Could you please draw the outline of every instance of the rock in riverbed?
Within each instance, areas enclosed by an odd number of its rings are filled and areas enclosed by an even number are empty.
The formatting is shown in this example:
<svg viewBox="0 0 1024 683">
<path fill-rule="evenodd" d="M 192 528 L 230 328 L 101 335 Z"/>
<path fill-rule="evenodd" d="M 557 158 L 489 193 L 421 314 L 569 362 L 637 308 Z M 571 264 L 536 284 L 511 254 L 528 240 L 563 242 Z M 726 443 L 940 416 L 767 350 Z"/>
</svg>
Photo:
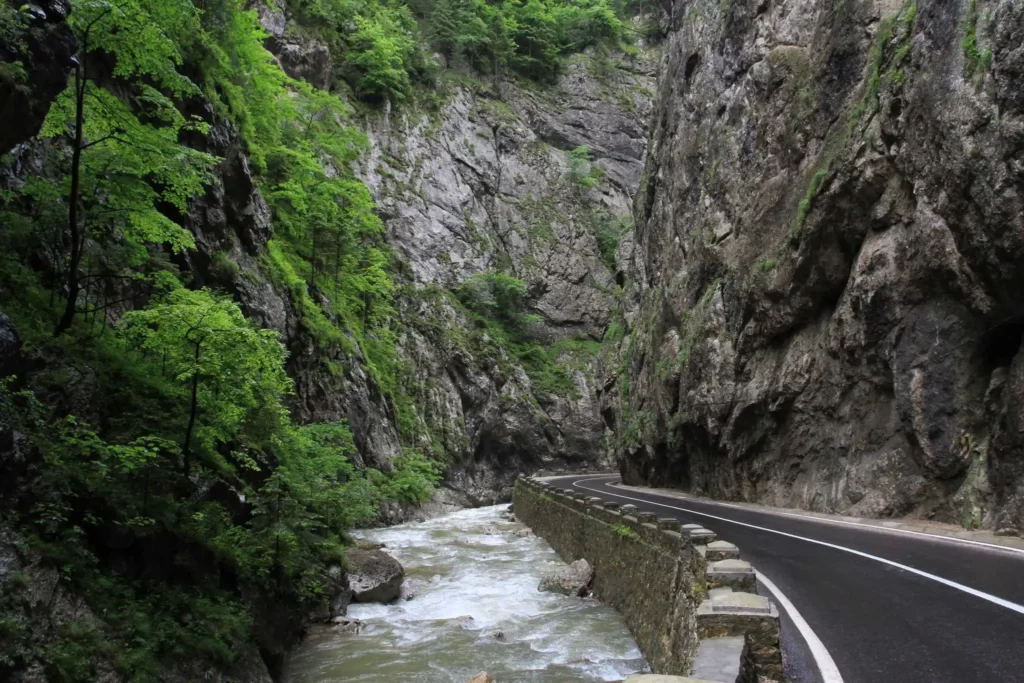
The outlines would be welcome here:
<svg viewBox="0 0 1024 683">
<path fill-rule="evenodd" d="M 467 683 L 495 683 L 495 679 L 491 677 L 485 672 L 480 672 L 467 681 Z"/>
<path fill-rule="evenodd" d="M 593 576 L 593 570 L 587 561 L 581 558 L 569 565 L 556 568 L 545 573 L 539 585 L 537 590 L 582 597 L 587 594 L 590 582 Z"/>
<path fill-rule="evenodd" d="M 352 549 L 345 554 L 350 568 L 348 574 L 349 585 L 353 592 L 353 601 L 362 603 L 373 602 L 387 603 L 399 596 L 404 576 L 404 569 L 400 563 L 389 555 L 379 550 L 370 550 Z"/>
</svg>

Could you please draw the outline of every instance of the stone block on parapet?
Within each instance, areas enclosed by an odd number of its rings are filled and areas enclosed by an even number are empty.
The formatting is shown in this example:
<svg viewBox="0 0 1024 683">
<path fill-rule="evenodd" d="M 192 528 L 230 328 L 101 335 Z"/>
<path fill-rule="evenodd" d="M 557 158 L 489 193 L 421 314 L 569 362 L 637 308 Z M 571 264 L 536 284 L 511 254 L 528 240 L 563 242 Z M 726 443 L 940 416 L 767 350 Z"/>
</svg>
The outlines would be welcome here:
<svg viewBox="0 0 1024 683">
<path fill-rule="evenodd" d="M 603 506 L 606 510 L 613 511 L 618 511 L 620 507 L 619 503 L 609 501 L 603 502 Z"/>
<path fill-rule="evenodd" d="M 746 643 L 746 657 L 756 677 L 763 677 L 772 680 L 782 680 L 783 675 L 779 635 L 779 614 L 777 608 L 767 598 L 755 594 L 731 591 L 716 591 L 700 604 L 696 612 L 698 636 L 703 640 L 712 638 L 743 637 Z"/>
<path fill-rule="evenodd" d="M 590 497 L 585 500 L 592 505 L 600 506 L 602 505 L 602 501 L 600 498 L 596 497 Z"/>
<path fill-rule="evenodd" d="M 638 512 L 636 516 L 641 523 L 648 524 L 657 524 L 657 517 L 654 513 L 646 512 Z"/>
<path fill-rule="evenodd" d="M 712 562 L 727 559 L 738 559 L 740 555 L 739 549 L 734 545 L 725 541 L 717 540 L 707 544 L 704 555 L 708 562 Z"/>
<path fill-rule="evenodd" d="M 626 678 L 624 683 L 718 683 L 715 681 L 711 681 L 689 677 L 654 674 L 633 674 Z"/>
<path fill-rule="evenodd" d="M 714 532 L 705 528 L 688 529 L 687 532 L 691 540 L 696 544 L 708 544 L 716 540 L 717 536 Z"/>
<path fill-rule="evenodd" d="M 624 515 L 634 516 L 638 509 L 635 505 L 630 504 L 626 504 L 621 506 L 621 510 Z"/>
<path fill-rule="evenodd" d="M 704 527 L 700 524 L 688 523 L 687 524 L 683 524 L 681 528 L 688 531 L 694 529 L 699 529 Z"/>
<path fill-rule="evenodd" d="M 735 683 L 739 678 L 742 667 L 745 642 L 743 637 L 708 638 L 699 643 L 693 666 L 693 675 L 702 679 L 711 680 L 726 683 Z"/>
<path fill-rule="evenodd" d="M 659 528 L 680 532 L 681 524 L 677 519 L 665 517 L 660 517 L 657 521 Z"/>
<path fill-rule="evenodd" d="M 725 586 L 731 587 L 737 591 L 752 592 L 756 591 L 756 576 L 753 568 L 748 562 L 737 559 L 726 559 L 708 563 L 706 571 L 707 584 L 709 588 L 715 588 Z"/>
<path fill-rule="evenodd" d="M 654 674 L 633 674 L 625 679 L 624 683 L 716 683 L 715 681 L 711 681 L 689 677 Z"/>
</svg>

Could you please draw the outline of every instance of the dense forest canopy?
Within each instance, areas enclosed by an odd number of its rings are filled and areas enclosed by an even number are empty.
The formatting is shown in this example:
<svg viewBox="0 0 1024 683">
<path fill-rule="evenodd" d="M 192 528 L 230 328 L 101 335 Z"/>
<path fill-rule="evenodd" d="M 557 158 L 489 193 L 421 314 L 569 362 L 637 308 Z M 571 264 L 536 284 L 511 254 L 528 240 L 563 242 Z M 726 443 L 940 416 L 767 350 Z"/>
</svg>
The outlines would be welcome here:
<svg viewBox="0 0 1024 683">
<path fill-rule="evenodd" d="M 367 142 L 352 122 L 353 110 L 430 95 L 443 69 L 466 69 L 496 84 L 511 78 L 554 80 L 565 55 L 592 47 L 627 49 L 633 37 L 624 19 L 632 10 L 605 0 L 387 0 L 299 0 L 286 6 L 289 33 L 316 37 L 330 47 L 333 77 L 328 91 L 287 76 L 264 46 L 268 36 L 258 21 L 259 5 L 233 0 L 71 0 L 68 25 L 78 42 L 66 89 L 52 104 L 39 136 L 4 161 L 11 171 L 0 185 L 0 311 L 9 316 L 38 368 L 30 384 L 22 374 L 0 384 L 0 426 L 20 433 L 18 447 L 35 453 L 25 487 L 9 491 L 3 515 L 23 533 L 27 551 L 38 553 L 102 620 L 71 621 L 41 645 L 17 616 L 17 574 L 0 591 L 0 674 L 40 658 L 51 681 L 91 681 L 106 662 L 131 681 L 157 680 L 167 662 L 191 661 L 212 669 L 228 667 L 251 632 L 254 607 L 320 610 L 332 594 L 331 564 L 342 564 L 347 528 L 373 520 L 382 501 L 427 501 L 443 470 L 444 451 L 424 447 L 400 382 L 394 298 L 400 284 L 371 195 L 350 169 Z M 362 467 L 346 423 L 297 424 L 292 418 L 288 352 L 276 332 L 256 328 L 235 299 L 232 284 L 248 275 L 224 252 L 213 255 L 211 282 L 198 282 L 191 267 L 197 236 L 188 228 L 192 206 L 214 187 L 225 149 L 210 140 L 238 137 L 256 185 L 274 217 L 270 241 L 253 256 L 292 300 L 300 323 L 335 373 L 338 363 L 361 363 L 390 401 L 403 439 L 403 453 L 387 472 Z M 509 275 L 487 274 L 465 285 L 457 299 L 553 387 L 569 383 L 536 348 L 522 342 L 524 284 Z M 21 60 L 32 8 L 6 0 L 0 9 L 0 36 L 6 55 L 0 78 L 17 89 L 29 86 Z M 134 549 L 114 568 L 107 553 L 115 546 Z M 92 388 L 84 405 L 78 398 L 83 381 Z"/>
</svg>

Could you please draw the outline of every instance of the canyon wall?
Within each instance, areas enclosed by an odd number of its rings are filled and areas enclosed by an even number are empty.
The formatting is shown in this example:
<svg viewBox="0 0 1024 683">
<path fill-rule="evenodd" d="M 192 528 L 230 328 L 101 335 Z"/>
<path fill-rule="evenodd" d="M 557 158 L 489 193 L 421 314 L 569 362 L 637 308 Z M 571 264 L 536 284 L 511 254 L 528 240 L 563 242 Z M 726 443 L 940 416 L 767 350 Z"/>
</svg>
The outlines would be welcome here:
<svg viewBox="0 0 1024 683">
<path fill-rule="evenodd" d="M 683 487 L 710 496 L 869 516 L 920 516 L 1019 533 L 1024 527 L 1024 353 L 1020 353 L 1024 319 L 1024 186 L 1023 7 L 1010 0 L 961 0 L 956 2 L 696 0 L 675 2 L 644 175 L 637 198 L 635 234 L 620 254 L 625 292 L 608 336 L 619 340 L 607 355 L 601 408 L 626 482 Z"/>
</svg>

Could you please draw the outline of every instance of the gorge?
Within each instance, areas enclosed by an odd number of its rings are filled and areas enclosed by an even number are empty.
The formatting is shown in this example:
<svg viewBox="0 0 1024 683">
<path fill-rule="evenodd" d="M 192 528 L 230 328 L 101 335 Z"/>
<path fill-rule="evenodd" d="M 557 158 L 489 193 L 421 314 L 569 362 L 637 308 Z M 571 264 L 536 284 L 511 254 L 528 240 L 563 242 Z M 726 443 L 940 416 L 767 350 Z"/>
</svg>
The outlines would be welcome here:
<svg viewBox="0 0 1024 683">
<path fill-rule="evenodd" d="M 710 497 L 870 517 L 915 517 L 1015 535 L 1024 534 L 1024 206 L 1024 7 L 1016 0 L 964 0 L 929 4 L 892 0 L 572 0 L 355 0 L 42 0 L 27 4 L 5 0 L 0 17 L 0 636 L 0 676 L 18 681 L 181 680 L 263 681 L 280 678 L 285 656 L 346 588 L 344 554 L 352 527 L 403 522 L 509 499 L 518 473 L 620 471 L 625 483 L 675 487 Z"/>
</svg>

